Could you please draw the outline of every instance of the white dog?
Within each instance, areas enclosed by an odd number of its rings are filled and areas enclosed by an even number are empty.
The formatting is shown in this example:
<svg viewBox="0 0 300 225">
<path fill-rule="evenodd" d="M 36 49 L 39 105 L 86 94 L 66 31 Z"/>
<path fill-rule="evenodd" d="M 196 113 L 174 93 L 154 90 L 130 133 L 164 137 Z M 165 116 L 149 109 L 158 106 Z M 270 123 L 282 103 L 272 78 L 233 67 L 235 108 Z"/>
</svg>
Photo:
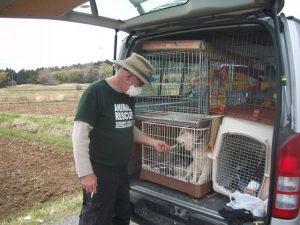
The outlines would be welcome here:
<svg viewBox="0 0 300 225">
<path fill-rule="evenodd" d="M 207 138 L 206 134 L 201 131 L 195 130 L 195 131 L 187 129 L 182 129 L 178 137 L 176 139 L 178 147 L 179 146 L 190 152 L 193 158 L 192 162 L 184 168 L 177 168 L 177 169 L 185 170 L 185 180 L 191 183 L 196 184 L 203 184 L 210 180 L 212 163 L 211 159 L 207 157 L 208 151 L 208 147 L 206 142 Z"/>
</svg>

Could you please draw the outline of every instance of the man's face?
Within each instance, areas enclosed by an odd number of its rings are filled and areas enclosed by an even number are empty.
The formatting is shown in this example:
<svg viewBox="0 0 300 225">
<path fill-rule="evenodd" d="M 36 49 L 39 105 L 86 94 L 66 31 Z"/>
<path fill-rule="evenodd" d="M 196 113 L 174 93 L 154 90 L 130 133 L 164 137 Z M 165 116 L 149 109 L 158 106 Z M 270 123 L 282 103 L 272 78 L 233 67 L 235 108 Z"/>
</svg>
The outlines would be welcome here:
<svg viewBox="0 0 300 225">
<path fill-rule="evenodd" d="M 137 78 L 134 74 L 127 70 L 128 69 L 123 68 L 123 70 L 126 76 L 126 83 L 125 83 L 127 87 L 126 92 L 123 93 L 125 93 L 131 97 L 139 95 L 142 93 L 142 88 L 143 82 Z"/>
<path fill-rule="evenodd" d="M 133 85 L 136 87 L 141 87 L 143 86 L 143 82 L 139 79 L 138 78 L 138 77 L 134 75 L 134 74 L 127 70 L 128 69 L 123 68 L 124 71 L 130 75 L 129 82 L 130 80 L 130 85 L 128 86 Z"/>
</svg>

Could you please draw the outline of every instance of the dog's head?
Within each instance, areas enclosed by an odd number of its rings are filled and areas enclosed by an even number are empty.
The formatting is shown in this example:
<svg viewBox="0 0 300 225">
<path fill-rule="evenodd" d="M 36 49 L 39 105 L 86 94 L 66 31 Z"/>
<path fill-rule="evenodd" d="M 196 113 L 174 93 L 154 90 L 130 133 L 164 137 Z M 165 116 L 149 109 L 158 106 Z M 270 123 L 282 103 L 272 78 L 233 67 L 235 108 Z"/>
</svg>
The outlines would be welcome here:
<svg viewBox="0 0 300 225">
<path fill-rule="evenodd" d="M 177 136 L 176 140 L 178 144 L 179 145 L 189 151 L 191 151 L 197 148 L 202 147 L 203 147 L 205 138 L 203 133 L 200 131 L 189 129 L 182 129 L 180 132 L 179 136 Z"/>
</svg>

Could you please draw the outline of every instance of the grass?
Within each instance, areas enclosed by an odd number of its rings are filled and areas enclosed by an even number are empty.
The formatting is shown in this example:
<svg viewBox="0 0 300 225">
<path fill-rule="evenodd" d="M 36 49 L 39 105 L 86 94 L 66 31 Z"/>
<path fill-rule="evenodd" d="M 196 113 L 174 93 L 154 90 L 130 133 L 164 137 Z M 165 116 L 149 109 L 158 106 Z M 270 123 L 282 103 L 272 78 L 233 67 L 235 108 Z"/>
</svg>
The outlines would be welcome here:
<svg viewBox="0 0 300 225">
<path fill-rule="evenodd" d="M 80 210 L 82 202 L 82 197 L 81 193 L 74 193 L 74 194 L 67 196 L 62 197 L 54 201 L 43 203 L 38 204 L 31 208 L 18 213 L 6 219 L 0 223 L 2 225 L 23 225 L 50 224 L 50 223 L 62 220 L 64 218 L 74 215 L 79 215 Z M 25 218 L 31 218 L 27 220 Z"/>
<path fill-rule="evenodd" d="M 0 104 L 13 103 L 31 102 L 52 101 L 75 100 L 79 99 L 82 93 L 90 84 L 80 84 L 81 89 L 79 91 L 77 87 L 78 84 L 73 83 L 71 84 L 62 84 L 53 86 L 41 85 L 35 84 L 37 85 L 20 85 L 12 86 L 4 88 L 0 88 Z"/>
<path fill-rule="evenodd" d="M 73 124 L 73 120 L 69 118 L 61 117 L 57 117 L 30 115 L 25 115 L 14 113 L 0 113 L 0 135 L 13 137 L 18 138 L 25 138 L 31 141 L 41 142 L 45 144 L 49 144 L 62 147 L 68 148 L 70 149 L 72 145 L 71 142 L 71 133 Z"/>
<path fill-rule="evenodd" d="M 16 129 L 4 128 L 0 128 L 0 136 L 12 137 L 16 138 L 25 139 L 31 141 L 38 142 L 49 145 L 54 146 L 61 147 L 65 149 L 71 150 L 72 146 L 71 139 L 72 138 L 68 137 L 54 136 L 46 135 L 43 133 L 31 133 L 29 132 Z"/>
<path fill-rule="evenodd" d="M 71 84 L 61 84 L 53 86 L 41 85 L 36 84 L 34 85 L 21 85 L 11 86 L 4 88 L 0 89 L 0 94 L 9 93 L 17 93 L 34 92 L 34 93 L 38 92 L 42 91 L 40 92 L 52 91 L 50 92 L 56 91 L 60 91 L 58 92 L 64 91 L 68 91 L 68 92 L 73 90 L 76 91 L 76 85 L 78 84 L 73 83 Z M 91 85 L 89 84 L 80 84 L 84 90 L 87 86 Z"/>
</svg>

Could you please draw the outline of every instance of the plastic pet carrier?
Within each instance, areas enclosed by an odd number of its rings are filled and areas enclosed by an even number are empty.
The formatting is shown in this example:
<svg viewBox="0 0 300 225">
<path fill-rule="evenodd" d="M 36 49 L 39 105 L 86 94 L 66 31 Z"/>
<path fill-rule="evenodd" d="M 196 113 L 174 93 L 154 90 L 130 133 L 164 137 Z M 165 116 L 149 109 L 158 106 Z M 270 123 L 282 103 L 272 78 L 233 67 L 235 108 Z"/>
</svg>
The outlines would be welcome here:
<svg viewBox="0 0 300 225">
<path fill-rule="evenodd" d="M 272 142 L 273 127 L 269 125 L 259 123 L 231 117 L 224 117 L 217 136 L 216 143 L 213 155 L 213 187 L 215 191 L 227 195 L 229 195 L 235 191 L 246 192 L 258 197 L 264 185 L 265 180 L 268 179 L 270 171 L 270 153 Z M 250 184 L 252 186 L 251 191 L 246 190 Z"/>
</svg>

